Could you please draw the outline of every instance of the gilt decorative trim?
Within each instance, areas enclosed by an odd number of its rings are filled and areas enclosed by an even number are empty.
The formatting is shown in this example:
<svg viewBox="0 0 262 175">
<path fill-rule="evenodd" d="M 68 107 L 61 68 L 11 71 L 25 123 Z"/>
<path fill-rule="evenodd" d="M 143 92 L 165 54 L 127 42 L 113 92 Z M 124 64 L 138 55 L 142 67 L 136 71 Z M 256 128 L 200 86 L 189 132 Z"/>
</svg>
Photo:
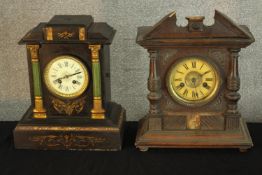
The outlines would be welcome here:
<svg viewBox="0 0 262 175">
<path fill-rule="evenodd" d="M 59 99 L 52 97 L 51 98 L 54 109 L 59 113 L 62 114 L 72 115 L 74 113 L 78 114 L 79 113 L 82 111 L 86 102 L 86 97 L 81 98 L 73 101 L 67 102 L 65 102 Z"/>
<path fill-rule="evenodd" d="M 57 34 L 58 38 L 63 39 L 69 39 L 73 37 L 74 35 L 74 33 L 73 32 L 63 31 L 65 32 L 61 32 Z"/>
<path fill-rule="evenodd" d="M 86 32 L 85 27 L 80 27 L 79 30 L 79 40 L 85 40 L 86 38 Z"/>
<path fill-rule="evenodd" d="M 59 135 L 55 135 L 39 136 L 35 136 L 29 137 L 29 140 L 36 143 L 40 146 L 57 147 L 62 146 L 66 148 L 75 147 L 80 147 L 78 148 L 85 147 L 94 147 L 98 144 L 100 144 L 106 141 L 106 138 L 102 137 L 92 136 L 79 135 L 71 134 L 63 134 Z"/>
<path fill-rule="evenodd" d="M 46 40 L 53 40 L 53 31 L 52 27 L 47 27 L 46 29 L 45 27 L 46 35 Z"/>
</svg>

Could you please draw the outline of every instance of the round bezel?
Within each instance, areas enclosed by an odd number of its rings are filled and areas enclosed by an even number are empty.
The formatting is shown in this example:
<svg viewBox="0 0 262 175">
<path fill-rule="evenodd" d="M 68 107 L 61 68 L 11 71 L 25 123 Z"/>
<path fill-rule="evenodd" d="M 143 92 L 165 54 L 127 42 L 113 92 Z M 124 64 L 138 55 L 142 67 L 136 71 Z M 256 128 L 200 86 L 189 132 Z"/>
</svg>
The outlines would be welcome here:
<svg viewBox="0 0 262 175">
<path fill-rule="evenodd" d="M 177 59 L 170 67 L 167 73 L 166 80 L 166 85 L 169 93 L 174 101 L 178 102 L 180 104 L 188 106 L 201 106 L 206 104 L 211 101 L 215 98 L 219 91 L 219 87 L 221 86 L 221 78 L 220 73 L 218 69 L 214 63 L 208 59 L 204 59 L 203 57 L 199 56 L 187 56 L 189 57 L 185 57 Z M 205 63 L 208 64 L 209 67 L 211 67 L 213 72 L 214 72 L 216 79 L 215 86 L 213 90 L 209 95 L 202 99 L 198 100 L 188 100 L 183 98 L 179 95 L 177 93 L 173 87 L 172 85 L 172 81 L 171 79 L 173 70 L 175 69 L 178 64 L 187 60 L 192 60 L 190 59 L 200 60 Z"/>
<path fill-rule="evenodd" d="M 48 90 L 54 95 L 62 98 L 69 99 L 75 98 L 79 96 L 87 89 L 89 82 L 89 75 L 88 71 L 86 67 L 79 59 L 74 56 L 68 55 L 61 55 L 57 57 L 56 57 L 50 61 L 47 65 L 44 70 L 44 81 Z M 53 85 L 50 81 L 49 74 L 48 76 L 51 67 L 52 65 L 62 59 L 68 59 L 72 60 L 80 66 L 83 72 L 84 78 L 84 82 L 83 80 L 82 86 L 79 90 L 73 93 L 64 93 L 60 91 L 53 87 Z"/>
</svg>

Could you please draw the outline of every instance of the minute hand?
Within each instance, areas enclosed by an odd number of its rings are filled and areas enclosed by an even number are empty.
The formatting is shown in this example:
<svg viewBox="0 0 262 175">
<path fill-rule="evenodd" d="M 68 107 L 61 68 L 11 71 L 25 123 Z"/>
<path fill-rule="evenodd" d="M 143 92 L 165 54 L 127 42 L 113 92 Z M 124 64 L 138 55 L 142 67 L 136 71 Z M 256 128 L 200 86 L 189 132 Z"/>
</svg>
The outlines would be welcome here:
<svg viewBox="0 0 262 175">
<path fill-rule="evenodd" d="M 66 75 L 62 77 L 55 80 L 56 81 L 62 80 L 63 79 L 68 78 L 75 75 L 80 74 L 82 72 L 78 72 L 68 75 Z"/>
<path fill-rule="evenodd" d="M 68 78 L 75 75 L 80 74 L 82 72 L 78 72 L 68 75 L 66 75 L 62 78 Z"/>
<path fill-rule="evenodd" d="M 210 72 L 212 71 L 209 70 L 200 75 L 202 76 L 209 73 Z"/>
</svg>

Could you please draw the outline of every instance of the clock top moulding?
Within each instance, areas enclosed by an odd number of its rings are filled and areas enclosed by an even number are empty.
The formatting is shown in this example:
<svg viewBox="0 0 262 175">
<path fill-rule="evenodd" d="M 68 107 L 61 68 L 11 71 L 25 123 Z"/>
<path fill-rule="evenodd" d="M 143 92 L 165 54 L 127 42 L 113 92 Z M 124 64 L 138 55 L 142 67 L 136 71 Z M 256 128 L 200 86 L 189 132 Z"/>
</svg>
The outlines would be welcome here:
<svg viewBox="0 0 262 175">
<path fill-rule="evenodd" d="M 140 122 L 135 144 L 140 150 L 144 151 L 151 147 L 165 147 L 194 148 L 238 148 L 243 151 L 253 146 L 252 141 L 245 123 L 242 119 L 237 107 L 237 103 L 240 98 L 238 91 L 240 86 L 240 80 L 238 72 L 238 53 L 240 49 L 246 47 L 255 41 L 254 37 L 245 25 L 239 25 L 234 22 L 225 15 L 216 10 L 214 18 L 214 24 L 210 26 L 203 25 L 204 16 L 197 16 L 185 17 L 188 21 L 188 25 L 184 27 L 176 25 L 177 18 L 175 12 L 168 14 L 153 26 L 143 26 L 138 28 L 136 42 L 140 45 L 148 50 L 150 59 L 150 63 L 148 83 L 149 92 L 148 97 L 150 104 L 148 113 Z M 222 124 L 225 132 L 211 132 L 211 134 L 222 134 L 222 138 L 219 142 L 212 140 L 213 136 L 206 139 L 206 143 L 198 142 L 199 137 L 194 137 L 195 131 L 188 131 L 184 130 L 178 131 L 172 130 L 168 131 L 163 129 L 165 126 L 163 106 L 163 99 L 167 101 L 165 94 L 166 89 L 164 81 L 166 72 L 168 68 L 167 62 L 174 62 L 174 59 L 170 57 L 171 61 L 163 59 L 159 54 L 165 51 L 179 48 L 180 54 L 191 56 L 192 53 L 197 54 L 205 53 L 208 49 L 225 49 L 222 51 L 228 55 L 222 59 L 228 60 L 228 67 L 224 68 L 224 74 L 222 74 L 224 81 L 222 90 L 225 94 L 223 100 L 226 101 L 226 106 L 223 107 L 223 115 L 225 122 Z M 182 137 L 181 132 L 190 141 L 186 142 L 179 140 L 174 139 Z M 242 139 L 225 139 L 233 136 L 234 131 Z M 188 108 L 189 111 L 196 111 L 198 110 Z M 205 110 L 203 106 L 198 112 Z M 208 137 L 207 133 L 204 137 Z M 180 126 L 180 123 L 175 124 Z"/>
<path fill-rule="evenodd" d="M 33 44 L 56 43 L 76 43 L 99 44 L 111 44 L 113 39 L 116 32 L 116 30 L 115 30 L 106 23 L 102 22 L 94 22 L 94 20 L 92 16 L 88 15 L 56 15 L 47 23 L 41 23 L 37 26 L 31 30 L 20 40 L 19 44 Z M 72 37 L 72 39 L 59 39 L 48 40 L 46 39 L 47 31 L 44 30 L 49 27 L 60 29 L 58 28 L 62 26 L 65 27 L 71 26 L 69 27 L 81 27 L 86 28 L 84 32 L 85 36 L 83 39 L 79 39 L 78 35 L 77 37 Z M 55 33 L 54 30 L 53 33 Z M 74 18 L 69 18 L 72 17 Z"/>
<path fill-rule="evenodd" d="M 203 24 L 204 16 L 197 16 L 187 17 L 188 25 L 184 27 L 179 26 L 175 25 L 177 20 L 175 12 L 170 13 L 163 18 L 157 23 L 153 26 L 147 26 L 139 27 L 136 41 L 140 45 L 148 49 L 156 47 L 177 47 L 204 46 L 208 47 L 217 46 L 232 48 L 242 48 L 246 47 L 256 40 L 254 38 L 249 29 L 244 25 L 239 25 L 234 22 L 225 15 L 220 12 L 216 10 L 214 18 L 215 20 L 214 24 L 210 26 L 206 26 Z"/>
</svg>

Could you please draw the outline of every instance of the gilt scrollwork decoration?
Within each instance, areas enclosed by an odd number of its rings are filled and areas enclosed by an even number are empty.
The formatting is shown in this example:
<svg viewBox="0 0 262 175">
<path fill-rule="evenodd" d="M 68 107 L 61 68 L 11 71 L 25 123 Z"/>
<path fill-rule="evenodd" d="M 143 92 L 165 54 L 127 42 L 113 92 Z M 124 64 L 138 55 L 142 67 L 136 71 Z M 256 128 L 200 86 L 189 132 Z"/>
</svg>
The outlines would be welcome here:
<svg viewBox="0 0 262 175">
<path fill-rule="evenodd" d="M 72 32 L 65 31 L 63 32 L 58 33 L 58 37 L 62 39 L 69 39 L 74 36 L 74 33 Z"/>
<path fill-rule="evenodd" d="M 65 102 L 59 99 L 51 97 L 51 101 L 53 105 L 54 109 L 59 113 L 62 114 L 66 113 L 64 114 L 70 115 L 74 113 L 75 112 L 76 114 L 80 113 L 83 109 L 86 102 L 85 99 L 85 97 L 78 99 L 73 101 Z"/>
<path fill-rule="evenodd" d="M 74 147 L 76 146 L 81 148 L 82 147 L 95 147 L 96 144 L 98 144 L 102 143 L 106 141 L 106 139 L 102 137 L 90 136 L 79 135 L 73 134 L 61 134 L 59 135 L 52 135 L 34 136 L 30 137 L 29 140 L 38 144 L 41 146 L 45 146 L 54 147 L 62 146 L 66 148 Z"/>
</svg>

